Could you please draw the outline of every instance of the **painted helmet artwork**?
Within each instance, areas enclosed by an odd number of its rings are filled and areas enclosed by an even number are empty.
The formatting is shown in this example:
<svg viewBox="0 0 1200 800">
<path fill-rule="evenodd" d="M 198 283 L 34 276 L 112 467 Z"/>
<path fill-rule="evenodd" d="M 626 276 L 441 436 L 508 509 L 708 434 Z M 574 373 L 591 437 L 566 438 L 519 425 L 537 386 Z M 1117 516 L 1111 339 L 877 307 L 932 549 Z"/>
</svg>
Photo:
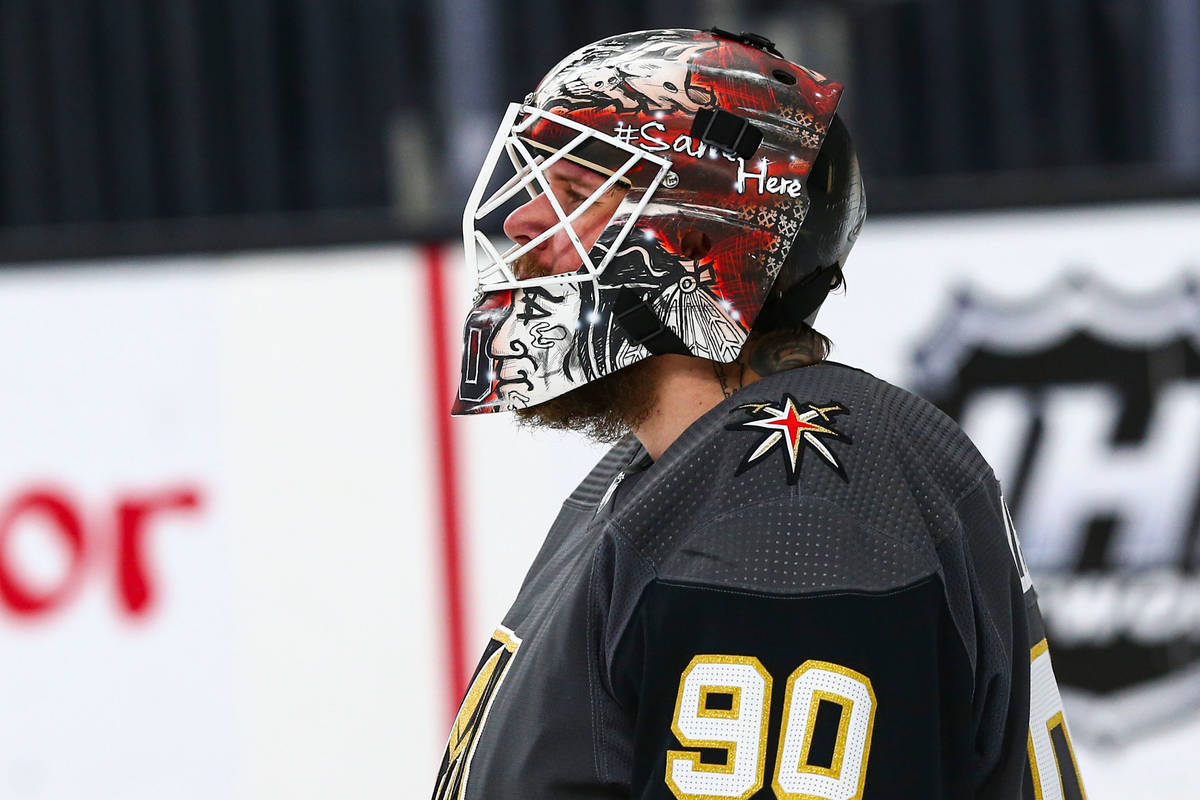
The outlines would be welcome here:
<svg viewBox="0 0 1200 800">
<path fill-rule="evenodd" d="M 463 219 L 467 261 L 476 278 L 476 301 L 465 322 L 462 375 L 452 413 L 469 414 L 534 406 L 655 354 L 675 353 L 728 362 L 736 358 L 764 307 L 791 325 L 810 320 L 829 290 L 830 270 L 843 264 L 866 213 L 854 147 L 835 113 L 843 87 L 819 74 L 782 58 L 766 38 L 715 30 L 650 30 L 616 36 L 585 46 L 557 64 L 523 102 L 509 105 L 467 204 Z M 549 223 L 499 249 L 487 235 L 518 206 L 539 202 Z M 582 169 L 592 176 L 586 195 L 561 190 L 556 171 Z M 524 267 L 553 246 L 558 260 L 551 271 Z"/>
</svg>

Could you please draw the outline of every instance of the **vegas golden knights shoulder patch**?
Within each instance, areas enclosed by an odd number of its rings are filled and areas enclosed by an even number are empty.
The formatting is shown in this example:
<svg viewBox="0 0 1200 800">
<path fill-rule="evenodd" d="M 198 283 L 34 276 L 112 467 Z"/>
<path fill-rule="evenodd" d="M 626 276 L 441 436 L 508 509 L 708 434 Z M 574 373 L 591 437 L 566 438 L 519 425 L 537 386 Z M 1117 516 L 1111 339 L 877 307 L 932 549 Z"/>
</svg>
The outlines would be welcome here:
<svg viewBox="0 0 1200 800">
<path fill-rule="evenodd" d="M 737 406 L 731 412 L 744 411 L 751 418 L 727 425 L 726 430 L 755 432 L 759 438 L 745 455 L 736 473 L 740 475 L 756 465 L 773 450 L 782 452 L 787 483 L 793 485 L 798 482 L 804 452 L 811 448 L 844 481 L 849 481 L 845 468 L 824 440 L 839 441 L 849 445 L 851 441 L 846 434 L 834 428 L 834 416 L 850 413 L 841 403 L 832 401 L 822 404 L 798 402 L 792 395 L 785 393 L 779 402 L 753 402 Z"/>
</svg>

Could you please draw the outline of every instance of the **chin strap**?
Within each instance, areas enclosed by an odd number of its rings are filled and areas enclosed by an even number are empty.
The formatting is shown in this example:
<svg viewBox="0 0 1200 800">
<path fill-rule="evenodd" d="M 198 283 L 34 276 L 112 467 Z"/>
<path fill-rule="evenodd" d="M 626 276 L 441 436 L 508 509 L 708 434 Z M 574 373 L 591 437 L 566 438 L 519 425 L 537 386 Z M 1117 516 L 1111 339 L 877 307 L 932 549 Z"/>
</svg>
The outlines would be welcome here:
<svg viewBox="0 0 1200 800">
<path fill-rule="evenodd" d="M 644 346 L 652 355 L 673 354 L 690 355 L 685 343 L 669 328 L 663 324 L 643 297 L 637 291 L 625 286 L 618 291 L 615 302 L 614 317 L 616 322 L 625 332 L 631 344 Z"/>
</svg>

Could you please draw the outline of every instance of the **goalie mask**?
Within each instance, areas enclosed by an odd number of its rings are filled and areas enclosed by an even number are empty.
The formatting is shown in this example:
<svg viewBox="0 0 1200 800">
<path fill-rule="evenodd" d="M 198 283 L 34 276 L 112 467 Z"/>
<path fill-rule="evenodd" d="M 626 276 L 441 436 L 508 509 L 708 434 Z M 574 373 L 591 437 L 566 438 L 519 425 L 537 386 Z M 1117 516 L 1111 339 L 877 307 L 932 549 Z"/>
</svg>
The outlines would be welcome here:
<svg viewBox="0 0 1200 800">
<path fill-rule="evenodd" d="M 525 100 L 508 107 L 466 207 L 463 221 L 467 260 L 477 279 L 476 301 L 465 323 L 462 373 L 453 414 L 508 410 L 536 405 L 655 354 L 676 353 L 726 362 L 735 360 L 786 262 L 787 283 L 802 283 L 843 259 L 861 223 L 861 188 L 855 164 L 848 197 L 839 198 L 840 244 L 809 265 L 787 260 L 811 202 L 806 182 L 833 119 L 842 86 L 780 57 L 769 42 L 753 35 L 662 29 L 616 36 L 584 47 L 557 65 Z M 482 232 L 502 225 L 512 244 L 499 248 Z M 819 305 L 825 292 L 806 292 Z"/>
</svg>

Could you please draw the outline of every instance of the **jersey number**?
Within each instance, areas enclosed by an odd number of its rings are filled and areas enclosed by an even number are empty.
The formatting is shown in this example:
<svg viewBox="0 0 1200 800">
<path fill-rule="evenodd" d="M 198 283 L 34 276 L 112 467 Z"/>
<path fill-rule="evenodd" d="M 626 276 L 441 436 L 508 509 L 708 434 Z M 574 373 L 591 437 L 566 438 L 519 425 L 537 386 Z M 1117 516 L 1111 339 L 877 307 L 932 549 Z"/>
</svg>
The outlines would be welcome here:
<svg viewBox="0 0 1200 800">
<path fill-rule="evenodd" d="M 685 750 L 667 752 L 665 781 L 679 800 L 746 799 L 763 787 L 772 678 L 756 657 L 702 654 L 693 658 L 681 677 L 671 729 Z M 771 785 L 778 800 L 855 800 L 862 797 L 876 704 L 869 678 L 840 665 L 809 659 L 787 678 L 779 751 Z M 818 717 L 831 713 L 838 715 L 831 753 L 812 753 Z M 702 750 L 715 751 L 719 758 L 702 759 Z"/>
<path fill-rule="evenodd" d="M 1046 640 L 1042 639 L 1031 651 L 1030 674 L 1031 695 L 1030 722 L 1027 749 L 1035 796 L 1037 800 L 1087 800 L 1074 754 L 1063 711 L 1061 698 L 1053 672 Z"/>
<path fill-rule="evenodd" d="M 1065 720 L 1062 701 L 1053 672 L 1046 638 L 1031 647 L 1030 662 L 1030 723 L 1027 743 L 1028 761 L 1036 800 L 1087 800 L 1085 794 Z M 1007 537 L 1015 566 L 1021 581 L 1022 592 L 1027 595 L 1032 589 L 1032 583 L 1022 552 L 1011 514 L 1003 497 L 1001 503 Z"/>
</svg>

